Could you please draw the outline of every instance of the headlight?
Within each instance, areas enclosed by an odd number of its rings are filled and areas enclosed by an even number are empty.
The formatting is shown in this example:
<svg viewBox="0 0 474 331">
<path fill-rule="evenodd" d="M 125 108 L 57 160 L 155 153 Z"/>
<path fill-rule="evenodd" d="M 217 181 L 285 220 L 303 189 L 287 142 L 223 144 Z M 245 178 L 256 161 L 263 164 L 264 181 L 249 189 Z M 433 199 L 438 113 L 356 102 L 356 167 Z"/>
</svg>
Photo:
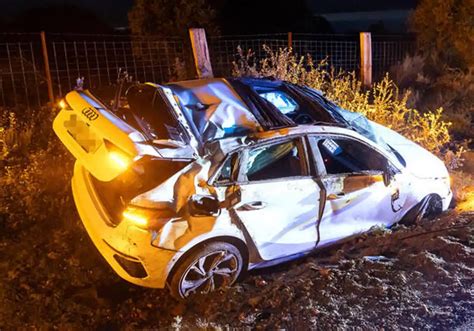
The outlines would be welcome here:
<svg viewBox="0 0 474 331">
<path fill-rule="evenodd" d="M 130 206 L 126 208 L 124 212 L 122 213 L 123 219 L 129 222 L 138 227 L 145 229 L 150 229 L 157 230 L 161 228 L 167 222 L 173 217 L 173 213 L 169 210 L 163 210 L 147 208 L 135 207 Z"/>
</svg>

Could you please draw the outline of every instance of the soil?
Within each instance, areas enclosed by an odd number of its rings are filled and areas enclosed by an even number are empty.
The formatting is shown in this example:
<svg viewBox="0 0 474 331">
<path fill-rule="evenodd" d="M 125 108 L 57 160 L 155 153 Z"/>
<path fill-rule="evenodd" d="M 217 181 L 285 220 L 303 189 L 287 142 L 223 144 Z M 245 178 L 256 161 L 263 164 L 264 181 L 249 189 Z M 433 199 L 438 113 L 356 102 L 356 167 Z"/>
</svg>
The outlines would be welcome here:
<svg viewBox="0 0 474 331">
<path fill-rule="evenodd" d="M 180 302 L 170 297 L 166 290 L 156 290 L 137 287 L 118 278 L 95 249 L 74 213 L 69 220 L 59 220 L 25 227 L 20 231 L 9 233 L 3 231 L 0 240 L 0 276 L 0 329 L 16 329 L 20 327 L 75 329 L 82 328 L 93 329 L 194 328 L 244 327 L 262 329 L 306 329 L 310 328 L 339 329 L 358 327 L 365 329 L 472 329 L 474 318 L 473 274 L 474 213 L 458 214 L 452 210 L 433 220 L 424 220 L 412 227 L 397 226 L 389 230 L 378 228 L 369 233 L 295 261 L 278 266 L 252 272 L 228 290 Z"/>
</svg>

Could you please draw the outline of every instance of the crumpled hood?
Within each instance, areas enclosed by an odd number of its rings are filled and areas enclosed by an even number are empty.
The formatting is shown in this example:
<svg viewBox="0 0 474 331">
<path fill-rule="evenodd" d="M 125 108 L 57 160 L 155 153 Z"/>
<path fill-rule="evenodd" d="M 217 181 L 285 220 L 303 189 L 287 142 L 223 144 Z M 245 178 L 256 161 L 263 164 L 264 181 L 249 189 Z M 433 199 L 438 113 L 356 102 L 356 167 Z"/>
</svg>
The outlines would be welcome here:
<svg viewBox="0 0 474 331">
<path fill-rule="evenodd" d="M 411 141 L 394 131 L 377 123 L 371 121 L 371 123 L 375 133 L 381 137 L 387 143 L 397 151 L 406 161 L 406 169 L 418 178 L 445 178 L 450 176 L 443 161 L 433 154 L 419 145 Z"/>
</svg>

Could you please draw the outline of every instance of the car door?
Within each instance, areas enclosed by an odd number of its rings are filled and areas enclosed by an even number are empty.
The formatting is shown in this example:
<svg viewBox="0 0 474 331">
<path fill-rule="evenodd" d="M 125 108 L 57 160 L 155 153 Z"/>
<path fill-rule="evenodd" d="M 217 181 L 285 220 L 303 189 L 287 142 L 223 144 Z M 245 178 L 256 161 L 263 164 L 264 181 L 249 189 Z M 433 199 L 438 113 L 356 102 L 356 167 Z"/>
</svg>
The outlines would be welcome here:
<svg viewBox="0 0 474 331">
<path fill-rule="evenodd" d="M 326 190 L 326 199 L 323 215 L 320 226 L 320 246 L 369 230 L 373 225 L 391 225 L 398 220 L 407 195 L 406 186 L 400 173 L 384 155 L 367 144 L 356 139 L 344 136 L 312 136 L 309 140 L 320 175 L 321 180 Z"/>
<path fill-rule="evenodd" d="M 233 207 L 234 212 L 243 224 L 254 243 L 261 257 L 265 260 L 270 260 L 299 253 L 313 248 L 317 240 L 317 234 L 316 227 L 319 210 L 320 189 L 317 183 L 310 175 L 307 159 L 303 142 L 300 138 L 293 138 L 270 142 L 247 149 L 241 153 L 238 179 L 233 189 L 239 191 L 239 200 Z"/>
</svg>

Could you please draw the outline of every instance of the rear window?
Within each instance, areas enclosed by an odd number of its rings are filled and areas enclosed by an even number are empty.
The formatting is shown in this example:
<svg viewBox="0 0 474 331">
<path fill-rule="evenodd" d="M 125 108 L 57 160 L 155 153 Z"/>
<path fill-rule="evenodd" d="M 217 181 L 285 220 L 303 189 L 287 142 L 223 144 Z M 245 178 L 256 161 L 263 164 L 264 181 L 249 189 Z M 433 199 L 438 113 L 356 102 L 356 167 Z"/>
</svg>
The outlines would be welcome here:
<svg viewBox="0 0 474 331">
<path fill-rule="evenodd" d="M 152 86 L 146 85 L 137 85 L 131 87 L 127 92 L 127 98 L 131 114 L 132 112 L 135 125 L 131 124 L 144 132 L 153 139 L 169 139 L 184 142 L 179 130 L 179 124 L 175 119 L 170 112 L 169 106 L 159 90 Z"/>
</svg>

